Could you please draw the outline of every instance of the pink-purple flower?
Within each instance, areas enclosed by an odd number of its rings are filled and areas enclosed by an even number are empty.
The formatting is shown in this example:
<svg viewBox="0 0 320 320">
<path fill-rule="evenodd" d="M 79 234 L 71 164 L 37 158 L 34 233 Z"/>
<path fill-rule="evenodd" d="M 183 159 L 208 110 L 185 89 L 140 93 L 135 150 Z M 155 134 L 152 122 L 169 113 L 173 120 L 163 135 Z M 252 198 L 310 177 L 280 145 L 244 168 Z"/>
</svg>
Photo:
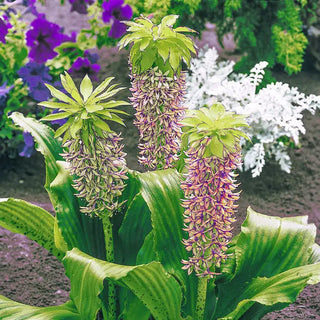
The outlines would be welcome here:
<svg viewBox="0 0 320 320">
<path fill-rule="evenodd" d="M 111 28 L 108 35 L 113 38 L 120 38 L 126 31 L 126 25 L 120 21 L 126 20 L 130 20 L 132 18 L 133 14 L 132 8 L 128 4 L 124 5 L 124 0 L 110 0 L 108 1 L 104 1 L 102 5 L 103 11 L 102 19 L 106 23 L 112 22 Z"/>
<path fill-rule="evenodd" d="M 188 234 L 188 239 L 183 240 L 186 250 L 192 253 L 192 256 L 187 260 L 182 261 L 184 265 L 183 269 L 188 270 L 189 275 L 193 270 L 198 276 L 203 277 L 207 276 L 212 277 L 217 274 L 214 268 L 220 266 L 221 262 L 225 261 L 227 257 L 226 251 L 230 240 L 232 236 L 231 232 L 232 228 L 231 224 L 235 221 L 234 214 L 237 207 L 236 201 L 239 199 L 239 193 L 234 192 L 237 186 L 234 180 L 234 171 L 241 162 L 241 156 L 239 144 L 234 152 L 228 152 L 225 150 L 223 159 L 216 156 L 204 157 L 205 151 L 212 138 L 206 137 L 199 142 L 198 141 L 192 144 L 187 153 L 187 158 L 186 163 L 188 171 L 187 178 L 181 185 L 185 195 L 185 199 L 182 205 L 185 208 L 184 217 L 185 230 Z"/>
<path fill-rule="evenodd" d="M 58 54 L 53 49 L 58 46 L 62 43 L 64 39 L 64 35 L 59 31 L 61 30 L 60 26 L 54 23 L 49 22 L 43 17 L 39 17 L 32 21 L 31 25 L 31 29 L 26 33 L 26 37 L 27 45 L 31 48 L 29 53 L 29 57 L 31 60 L 40 64 L 45 62 L 50 59 L 54 58 Z"/>
<path fill-rule="evenodd" d="M 184 114 L 185 108 L 182 104 L 185 91 L 185 74 L 182 72 L 178 78 L 177 76 L 171 77 L 164 75 L 157 67 L 147 70 L 140 74 L 131 74 L 132 84 L 132 98 L 130 98 L 136 111 L 135 115 L 137 119 L 133 122 L 137 127 L 140 133 L 139 147 L 140 151 L 139 163 L 151 169 L 166 169 L 172 167 L 178 158 L 177 154 L 180 148 L 181 128 L 179 121 Z"/>
</svg>

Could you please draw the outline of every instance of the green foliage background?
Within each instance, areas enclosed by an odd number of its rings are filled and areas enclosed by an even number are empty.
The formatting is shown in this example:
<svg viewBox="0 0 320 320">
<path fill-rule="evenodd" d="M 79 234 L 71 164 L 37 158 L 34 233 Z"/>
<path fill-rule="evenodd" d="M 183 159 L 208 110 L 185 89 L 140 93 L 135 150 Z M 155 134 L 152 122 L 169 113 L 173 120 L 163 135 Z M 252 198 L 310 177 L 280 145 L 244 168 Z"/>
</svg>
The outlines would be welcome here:
<svg viewBox="0 0 320 320">
<path fill-rule="evenodd" d="M 136 16 L 140 14 L 153 14 L 153 18 L 157 23 L 161 16 L 168 14 L 180 14 L 179 24 L 192 28 L 200 32 L 204 30 L 206 22 L 216 23 L 220 42 L 226 33 L 230 32 L 234 34 L 238 49 L 243 54 L 243 58 L 236 66 L 236 71 L 247 72 L 259 61 L 267 61 L 271 68 L 277 64 L 283 65 L 286 72 L 290 74 L 300 72 L 302 65 L 305 51 L 308 41 L 303 32 L 303 26 L 312 23 L 313 12 L 316 7 L 316 1 L 312 0 L 229 0 L 145 0 L 141 1 L 126 0 L 132 7 Z"/>
</svg>

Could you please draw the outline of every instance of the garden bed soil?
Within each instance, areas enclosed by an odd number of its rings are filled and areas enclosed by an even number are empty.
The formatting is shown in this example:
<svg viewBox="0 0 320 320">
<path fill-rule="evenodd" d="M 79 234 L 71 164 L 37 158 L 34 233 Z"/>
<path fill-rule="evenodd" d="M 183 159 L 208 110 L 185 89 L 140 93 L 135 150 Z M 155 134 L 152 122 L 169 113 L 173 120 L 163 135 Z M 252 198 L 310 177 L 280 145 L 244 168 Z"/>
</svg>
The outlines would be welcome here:
<svg viewBox="0 0 320 320">
<path fill-rule="evenodd" d="M 301 148 L 289 151 L 293 163 L 291 175 L 281 171 L 278 165 L 272 161 L 267 164 L 258 178 L 252 178 L 249 172 L 241 173 L 239 177 L 242 191 L 237 222 L 235 226 L 235 233 L 239 232 L 240 226 L 246 215 L 246 210 L 249 205 L 256 211 L 261 213 L 283 217 L 290 217 L 300 215 L 309 215 L 309 221 L 317 226 L 317 243 L 320 243 L 320 142 L 320 113 L 313 116 L 308 113 L 304 113 L 304 121 L 307 132 L 301 139 Z M 51 306 L 63 303 L 68 299 L 70 284 L 64 273 L 64 269 L 61 263 L 44 249 L 24 236 L 12 233 L 0 227 L 0 294 L 8 297 L 16 301 L 36 306 Z M 43 186 L 45 181 L 45 170 L 43 158 L 40 153 L 36 153 L 30 158 L 0 159 L 0 198 L 12 197 L 26 200 L 39 205 L 48 210 L 53 211 L 48 196 Z M 300 294 L 296 302 L 282 310 L 265 315 L 264 320 L 272 320 L 293 319 L 297 320 L 320 319 L 320 284 L 312 286 L 308 286 Z M 129 81 L 127 63 L 127 55 L 125 51 L 119 54 L 116 48 L 100 50 L 103 67 L 102 73 L 104 77 L 115 76 L 115 82 L 125 86 L 129 87 Z M 305 71 L 290 77 L 281 72 L 274 73 L 278 81 L 288 82 L 291 86 L 297 86 L 301 92 L 308 94 L 312 93 L 320 95 L 320 74 L 312 71 Z M 138 132 L 132 124 L 133 116 L 133 110 L 128 107 L 130 114 L 126 119 L 127 128 L 122 129 L 126 149 L 128 166 L 132 169 L 140 169 L 137 162 L 137 150 Z M 129 90 L 123 92 L 124 97 L 129 95 Z"/>
</svg>

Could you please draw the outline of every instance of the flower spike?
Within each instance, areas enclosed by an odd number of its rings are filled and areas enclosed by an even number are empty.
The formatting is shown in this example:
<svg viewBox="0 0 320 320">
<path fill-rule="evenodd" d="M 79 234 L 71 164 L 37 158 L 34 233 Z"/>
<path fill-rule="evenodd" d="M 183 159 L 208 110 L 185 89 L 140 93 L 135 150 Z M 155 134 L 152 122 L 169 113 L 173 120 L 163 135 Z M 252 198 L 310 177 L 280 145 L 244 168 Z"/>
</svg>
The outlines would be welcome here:
<svg viewBox="0 0 320 320">
<path fill-rule="evenodd" d="M 247 126 L 244 117 L 226 112 L 222 104 L 215 104 L 209 108 L 204 107 L 189 114 L 182 122 L 185 126 L 185 137 L 189 146 L 187 152 L 186 167 L 188 171 L 185 181 L 182 182 L 181 187 L 184 192 L 184 199 L 181 205 L 185 208 L 184 217 L 184 229 L 188 234 L 188 239 L 183 240 L 186 250 L 192 254 L 188 260 L 183 260 L 183 269 L 187 270 L 189 274 L 194 271 L 198 277 L 213 277 L 217 274 L 215 268 L 228 258 L 226 252 L 232 233 L 232 224 L 235 220 L 234 216 L 237 206 L 236 202 L 240 194 L 234 192 L 237 186 L 234 180 L 235 175 L 233 171 L 241 164 L 241 158 L 240 137 L 246 137 L 239 127 Z"/>
<path fill-rule="evenodd" d="M 174 166 L 177 159 L 177 155 L 180 148 L 181 128 L 179 121 L 184 115 L 183 97 L 186 91 L 185 80 L 185 73 L 181 71 L 181 64 L 183 59 L 189 66 L 191 52 L 195 53 L 195 46 L 192 40 L 179 32 L 194 32 L 190 29 L 182 27 L 172 28 L 179 16 L 175 15 L 170 15 L 163 18 L 159 25 L 154 25 L 151 20 L 142 16 L 130 22 L 126 22 L 129 34 L 123 37 L 119 43 L 121 48 L 133 43 L 130 54 L 132 93 L 131 101 L 136 112 L 135 124 L 140 132 L 139 148 L 140 152 L 139 163 L 150 169 L 166 169 Z"/>
<path fill-rule="evenodd" d="M 123 101 L 107 100 L 124 88 L 116 88 L 117 84 L 108 87 L 113 78 L 106 78 L 95 90 L 89 77 L 85 75 L 78 90 L 69 74 L 65 72 L 65 75 L 61 75 L 61 82 L 67 94 L 58 90 L 51 85 L 47 85 L 52 95 L 61 102 L 44 101 L 39 105 L 57 110 L 60 112 L 46 116 L 42 120 L 55 120 L 67 118 L 67 122 L 57 130 L 55 136 L 63 136 L 63 146 L 67 149 L 62 155 L 69 165 L 70 174 L 74 176 L 74 187 L 77 192 L 76 196 L 84 199 L 86 205 L 80 209 L 84 213 L 101 217 L 110 216 L 120 205 L 117 200 L 123 190 L 126 177 L 126 163 L 124 157 L 123 146 L 118 142 L 122 140 L 119 135 L 112 131 L 105 121 L 109 120 L 124 124 L 118 114 L 127 114 L 114 108 L 121 105 L 126 105 L 130 103 Z"/>
</svg>

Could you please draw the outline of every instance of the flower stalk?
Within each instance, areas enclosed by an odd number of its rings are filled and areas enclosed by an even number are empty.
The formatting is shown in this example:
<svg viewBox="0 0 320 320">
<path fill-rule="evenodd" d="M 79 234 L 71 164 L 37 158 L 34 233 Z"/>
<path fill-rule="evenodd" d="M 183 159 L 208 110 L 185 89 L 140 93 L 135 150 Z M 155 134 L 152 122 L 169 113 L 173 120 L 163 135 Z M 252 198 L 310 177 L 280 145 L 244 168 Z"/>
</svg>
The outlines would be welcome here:
<svg viewBox="0 0 320 320">
<path fill-rule="evenodd" d="M 206 302 L 207 289 L 208 281 L 208 277 L 203 277 L 198 280 L 198 282 L 197 297 L 195 315 L 195 320 L 202 320 L 204 319 L 204 315 Z"/>
</svg>

